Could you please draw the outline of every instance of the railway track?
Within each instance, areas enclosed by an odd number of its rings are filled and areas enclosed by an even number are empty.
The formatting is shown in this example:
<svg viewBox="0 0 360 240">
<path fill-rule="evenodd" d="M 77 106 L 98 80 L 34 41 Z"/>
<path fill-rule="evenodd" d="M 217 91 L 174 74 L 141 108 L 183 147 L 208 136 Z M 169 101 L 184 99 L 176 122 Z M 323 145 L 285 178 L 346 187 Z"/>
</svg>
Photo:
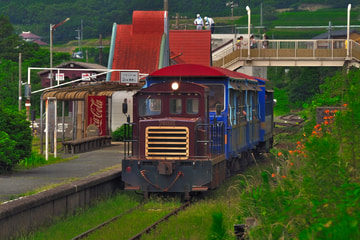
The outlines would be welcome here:
<svg viewBox="0 0 360 240">
<path fill-rule="evenodd" d="M 304 120 L 299 116 L 295 114 L 287 114 L 289 115 L 285 115 L 275 118 L 274 122 L 275 130 L 275 135 L 281 134 L 282 133 L 287 132 L 290 127 L 301 127 Z"/>
<path fill-rule="evenodd" d="M 293 114 L 287 114 L 289 115 L 284 115 L 279 117 L 274 121 L 275 125 L 284 126 L 297 126 L 304 122 L 304 118 L 303 120 L 300 116 Z"/>
<path fill-rule="evenodd" d="M 185 202 L 183 205 L 176 209 L 171 212 L 159 220 L 149 226 L 134 236 L 129 239 L 130 240 L 140 240 L 142 236 L 148 233 L 152 230 L 156 228 L 160 223 L 168 219 L 172 216 L 176 215 L 179 212 L 183 210 L 190 205 L 190 201 Z"/>
<path fill-rule="evenodd" d="M 146 202 L 143 202 L 138 205 L 116 216 L 98 225 L 93 228 L 89 229 L 88 231 L 84 232 L 81 234 L 71 239 L 73 240 L 77 240 L 86 238 L 88 236 L 94 232 L 98 230 L 103 227 L 104 227 L 117 220 L 123 216 L 127 214 L 129 214 L 134 211 L 142 207 Z"/>
<path fill-rule="evenodd" d="M 115 221 L 128 214 L 130 214 L 135 211 L 140 209 L 142 207 L 148 202 L 146 201 L 130 209 L 125 212 L 118 215 L 110 219 L 83 233 L 71 239 L 74 240 L 84 239 L 88 237 L 93 233 L 98 230 L 105 227 L 111 223 Z M 156 221 L 147 227 L 130 238 L 128 239 L 135 240 L 141 239 L 141 235 L 142 236 L 150 232 L 154 229 L 161 223 L 164 221 L 169 219 L 170 217 L 175 215 L 186 208 L 190 205 L 190 201 L 187 201 L 187 202 L 183 204 L 179 207 L 167 214 L 167 215 Z"/>
</svg>

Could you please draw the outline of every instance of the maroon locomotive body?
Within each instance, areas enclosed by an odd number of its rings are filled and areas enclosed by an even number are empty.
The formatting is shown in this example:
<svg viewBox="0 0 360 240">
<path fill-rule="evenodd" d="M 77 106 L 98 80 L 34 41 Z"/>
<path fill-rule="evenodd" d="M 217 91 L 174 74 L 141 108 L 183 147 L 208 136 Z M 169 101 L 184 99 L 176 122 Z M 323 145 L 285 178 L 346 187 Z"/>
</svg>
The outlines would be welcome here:
<svg viewBox="0 0 360 240">
<path fill-rule="evenodd" d="M 188 199 L 191 192 L 204 191 L 217 187 L 228 175 L 240 168 L 249 161 L 252 152 L 258 149 L 268 151 L 272 144 L 272 108 L 265 111 L 265 101 L 272 101 L 272 93 L 267 93 L 258 86 L 258 81 L 247 76 L 216 68 L 185 64 L 181 66 L 172 66 L 165 68 L 164 72 L 170 76 L 164 76 L 158 72 L 148 77 L 146 86 L 135 94 L 133 100 L 133 122 L 126 125 L 132 128 L 132 139 L 125 141 L 125 156 L 122 162 L 122 179 L 127 190 L 142 190 L 145 194 L 153 192 L 175 192 L 184 193 Z M 175 77 L 171 69 L 181 70 L 186 76 Z M 264 98 L 259 97 L 259 91 L 263 91 Z M 205 72 L 210 72 L 209 76 L 203 76 Z M 267 116 L 260 116 L 266 112 Z M 263 99 L 263 104 L 258 99 Z M 266 140 L 262 138 L 268 136 Z"/>
</svg>

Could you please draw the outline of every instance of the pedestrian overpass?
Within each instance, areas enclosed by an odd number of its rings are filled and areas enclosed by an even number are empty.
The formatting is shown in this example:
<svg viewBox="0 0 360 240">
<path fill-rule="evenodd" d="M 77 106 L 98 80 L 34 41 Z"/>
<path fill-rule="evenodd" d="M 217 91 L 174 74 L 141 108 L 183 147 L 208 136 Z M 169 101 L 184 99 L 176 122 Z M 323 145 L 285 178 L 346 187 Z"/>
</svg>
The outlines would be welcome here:
<svg viewBox="0 0 360 240">
<path fill-rule="evenodd" d="M 360 44 L 352 40 L 347 44 L 347 39 L 325 39 L 321 40 L 317 39 L 315 40 L 268 40 L 268 48 L 262 48 L 262 40 L 257 40 L 257 48 L 251 49 L 246 46 L 237 49 L 235 41 L 229 41 L 214 51 L 212 55 L 212 65 L 218 67 L 226 68 L 234 71 L 242 67 L 266 67 L 279 66 L 318 67 L 340 67 L 344 66 L 349 67 L 353 66 L 360 67 Z"/>
</svg>

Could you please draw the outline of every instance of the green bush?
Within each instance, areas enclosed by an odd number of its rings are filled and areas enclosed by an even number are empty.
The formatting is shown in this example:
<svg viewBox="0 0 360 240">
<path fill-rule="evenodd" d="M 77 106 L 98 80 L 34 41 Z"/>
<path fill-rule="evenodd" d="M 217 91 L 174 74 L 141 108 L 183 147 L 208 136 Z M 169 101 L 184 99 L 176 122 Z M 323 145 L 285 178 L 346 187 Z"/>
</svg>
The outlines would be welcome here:
<svg viewBox="0 0 360 240">
<path fill-rule="evenodd" d="M 132 138 L 132 126 L 130 125 L 123 124 L 122 126 L 118 128 L 113 132 L 112 133 L 112 141 L 121 141 L 128 140 Z"/>
<path fill-rule="evenodd" d="M 32 137 L 30 125 L 30 122 L 26 120 L 26 115 L 23 113 L 0 105 L 0 126 L 1 132 L 0 139 L 0 170 L 10 171 L 13 167 L 23 159 L 31 156 L 32 146 Z"/>
<path fill-rule="evenodd" d="M 4 131 L 0 131 L 0 171 L 4 171 L 10 170 L 13 163 L 14 162 L 18 159 L 18 155 L 16 151 L 14 151 L 15 145 L 16 147 L 16 142 L 10 139 L 9 135 L 5 132 Z"/>
</svg>

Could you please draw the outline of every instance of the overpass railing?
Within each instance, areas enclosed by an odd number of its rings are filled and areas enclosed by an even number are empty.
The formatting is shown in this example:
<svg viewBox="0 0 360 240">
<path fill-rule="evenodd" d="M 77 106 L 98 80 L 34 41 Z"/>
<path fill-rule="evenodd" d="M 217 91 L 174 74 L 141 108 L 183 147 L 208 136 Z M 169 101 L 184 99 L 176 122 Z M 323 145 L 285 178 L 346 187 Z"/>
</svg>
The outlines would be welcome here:
<svg viewBox="0 0 360 240">
<path fill-rule="evenodd" d="M 360 61 L 360 44 L 351 40 L 349 42 L 349 54 L 347 49 L 348 45 L 346 39 L 321 39 L 319 40 L 267 40 L 267 47 L 263 47 L 264 40 L 259 40 L 255 41 L 254 47 L 248 50 L 247 42 L 242 43 L 240 47 L 234 44 L 232 52 L 214 61 L 213 62 L 213 66 L 222 67 L 226 67 L 237 61 L 253 59 L 251 60 L 310 60 L 314 61 L 319 60 L 351 60 Z"/>
</svg>

